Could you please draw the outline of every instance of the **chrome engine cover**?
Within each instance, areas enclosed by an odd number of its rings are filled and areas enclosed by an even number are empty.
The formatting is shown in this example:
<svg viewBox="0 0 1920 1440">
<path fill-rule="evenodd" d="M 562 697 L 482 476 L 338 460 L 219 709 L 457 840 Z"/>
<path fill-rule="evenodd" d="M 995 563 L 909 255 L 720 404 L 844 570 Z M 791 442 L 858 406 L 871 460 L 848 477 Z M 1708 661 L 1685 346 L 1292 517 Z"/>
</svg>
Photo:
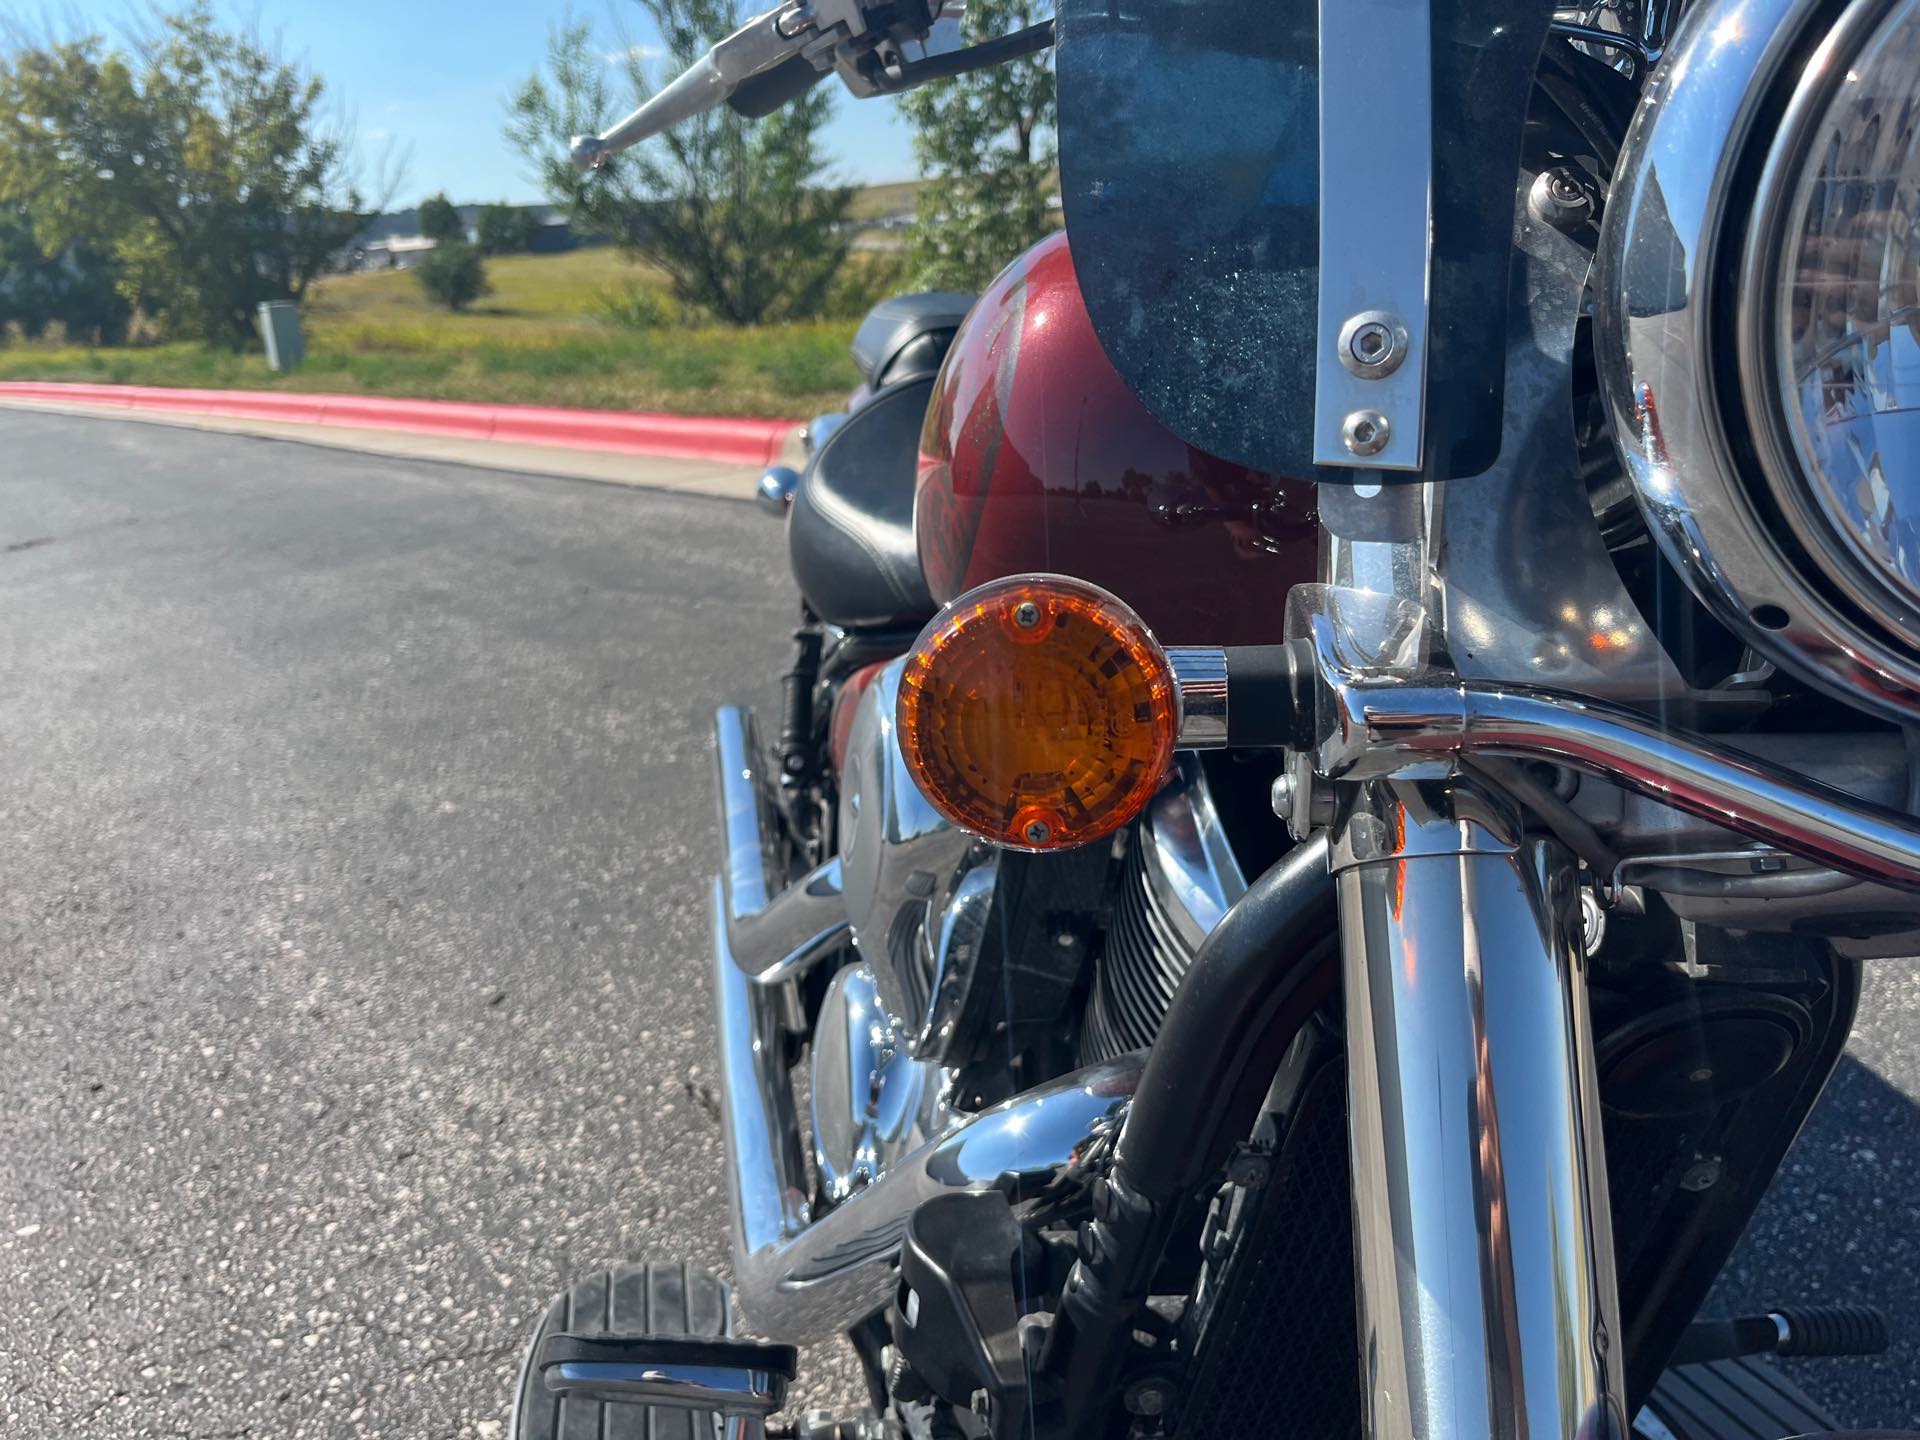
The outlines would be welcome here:
<svg viewBox="0 0 1920 1440">
<path fill-rule="evenodd" d="M 903 660 L 895 660 L 859 698 L 840 781 L 839 843 L 846 911 L 856 945 L 871 972 L 879 1002 L 897 1026 L 902 1047 L 915 1058 L 941 1059 L 967 992 L 996 881 L 998 859 L 994 850 L 952 826 L 927 802 L 907 770 L 898 741 L 895 715 Z"/>
<path fill-rule="evenodd" d="M 863 962 L 841 970 L 831 980 L 814 1034 L 811 1050 L 811 1100 L 814 1155 L 821 1188 L 828 1201 L 837 1204 L 875 1180 L 925 1139 L 943 1129 L 944 1076 L 936 1066 L 906 1054 L 894 1023 L 881 1004 L 872 969 Z"/>
<path fill-rule="evenodd" d="M 953 827 L 929 806 L 905 767 L 894 724 L 903 661 L 894 661 L 858 700 L 840 780 L 839 861 L 846 911 L 859 959 L 833 975 L 814 1029 L 811 1048 L 811 1144 L 823 1202 L 836 1208 L 878 1183 L 918 1148 L 968 1120 L 949 1105 L 949 1050 L 974 977 L 999 881 L 998 852 Z M 1140 823 L 1130 829 L 1131 847 L 1086 1022 L 1082 1061 L 1104 1062 L 1148 1044 L 1193 953 L 1246 886 L 1208 796 L 1199 758 L 1188 753 Z"/>
<path fill-rule="evenodd" d="M 941 1116 L 938 1131 L 858 1192 L 820 1212 L 813 1205 L 787 1060 L 791 985 L 761 982 L 734 951 L 733 890 L 760 903 L 767 894 L 766 861 L 771 848 L 762 790 L 766 778 L 750 712 L 727 706 L 716 714 L 715 774 L 723 819 L 723 864 L 711 888 L 711 966 L 719 1040 L 718 1095 L 725 1150 L 736 1302 L 747 1322 L 768 1339 L 810 1344 L 826 1333 L 848 1330 L 888 1305 L 898 1292 L 898 1258 L 910 1214 L 935 1195 L 993 1189 L 1007 1195 L 1017 1214 L 1084 1191 L 1088 1176 L 1075 1168 L 1092 1144 L 1109 1142 L 1141 1071 L 1139 1055 L 1064 1075 L 979 1112 Z"/>
</svg>

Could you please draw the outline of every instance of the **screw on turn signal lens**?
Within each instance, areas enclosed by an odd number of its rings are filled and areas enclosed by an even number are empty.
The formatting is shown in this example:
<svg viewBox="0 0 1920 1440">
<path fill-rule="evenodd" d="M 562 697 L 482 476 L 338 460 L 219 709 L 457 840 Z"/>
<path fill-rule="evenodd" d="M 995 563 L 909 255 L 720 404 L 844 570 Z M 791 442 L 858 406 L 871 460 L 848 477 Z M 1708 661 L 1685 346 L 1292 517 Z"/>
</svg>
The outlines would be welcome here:
<svg viewBox="0 0 1920 1440">
<path fill-rule="evenodd" d="M 898 727 L 906 765 L 929 802 L 956 825 L 996 844 L 1029 852 L 1066 849 L 1107 836 L 1139 814 L 1160 785 L 1171 760 L 1178 727 L 1178 694 L 1168 658 L 1140 619 L 1117 598 L 1098 587 L 1063 576 L 1023 575 L 988 583 L 958 598 L 927 626 L 908 655 L 899 692 Z"/>
</svg>

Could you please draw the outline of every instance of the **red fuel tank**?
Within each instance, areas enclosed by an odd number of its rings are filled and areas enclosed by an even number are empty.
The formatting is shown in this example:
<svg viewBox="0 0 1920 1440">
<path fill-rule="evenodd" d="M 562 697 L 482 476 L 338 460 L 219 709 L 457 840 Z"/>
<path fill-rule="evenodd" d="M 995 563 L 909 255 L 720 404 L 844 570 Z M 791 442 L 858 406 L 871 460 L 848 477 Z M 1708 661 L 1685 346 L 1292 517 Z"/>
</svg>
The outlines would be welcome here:
<svg viewBox="0 0 1920 1440">
<path fill-rule="evenodd" d="M 1056 232 L 1019 258 L 982 295 L 956 336 L 940 374 L 921 439 L 914 518 L 916 545 L 931 594 L 942 603 L 985 581 L 1015 573 L 1046 570 L 1080 577 L 1112 591 L 1141 614 L 1163 645 L 1271 643 L 1283 639 L 1284 603 L 1290 587 L 1316 578 L 1317 530 L 1312 483 L 1253 471 L 1194 449 L 1148 415 L 1109 362 L 1084 307 L 1066 235 Z"/>
</svg>

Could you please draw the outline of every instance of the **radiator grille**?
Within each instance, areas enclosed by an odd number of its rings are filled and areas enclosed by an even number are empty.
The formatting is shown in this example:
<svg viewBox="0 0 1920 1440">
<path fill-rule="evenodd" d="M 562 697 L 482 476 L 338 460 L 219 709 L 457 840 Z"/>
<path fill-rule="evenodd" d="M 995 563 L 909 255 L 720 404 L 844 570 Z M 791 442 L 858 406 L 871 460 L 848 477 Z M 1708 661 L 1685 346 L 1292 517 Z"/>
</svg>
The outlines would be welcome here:
<svg viewBox="0 0 1920 1440">
<path fill-rule="evenodd" d="M 1357 1440 L 1361 1427 L 1360 1382 L 1347 1159 L 1347 1109 L 1343 1060 L 1337 1057 L 1316 1075 L 1305 1094 L 1250 1224 L 1236 1245 L 1196 1358 L 1193 1384 L 1176 1430 L 1180 1437 L 1294 1435 L 1321 1440 Z"/>
<path fill-rule="evenodd" d="M 1354 1440 L 1361 1432 L 1361 1399 L 1352 1246 L 1344 1057 L 1335 1057 L 1312 1080 L 1285 1138 L 1271 1180 L 1252 1211 L 1220 1279 L 1221 1289 L 1205 1322 L 1176 1436 L 1299 1435 L 1319 1440 Z M 1701 1133 L 1702 1120 L 1631 1121 L 1607 1111 L 1604 1124 L 1613 1232 L 1623 1281 L 1644 1251 L 1669 1236 L 1669 1199 Z M 1621 1293 L 1628 1316 L 1637 1299 L 1629 1285 Z"/>
</svg>

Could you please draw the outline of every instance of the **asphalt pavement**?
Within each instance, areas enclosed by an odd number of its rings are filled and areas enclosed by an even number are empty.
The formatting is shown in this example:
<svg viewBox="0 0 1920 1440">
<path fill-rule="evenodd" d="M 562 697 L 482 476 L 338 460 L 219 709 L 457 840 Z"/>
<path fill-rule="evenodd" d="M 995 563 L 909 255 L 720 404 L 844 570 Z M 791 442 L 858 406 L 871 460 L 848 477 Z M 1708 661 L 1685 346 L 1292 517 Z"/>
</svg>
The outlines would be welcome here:
<svg viewBox="0 0 1920 1440">
<path fill-rule="evenodd" d="M 746 504 L 118 421 L 0 412 L 0 1434 L 10 1437 L 501 1437 L 523 1335 L 546 1298 L 595 1266 L 650 1255 L 722 1265 L 724 1192 L 705 976 L 705 882 L 715 859 L 707 720 L 719 700 L 771 701 L 793 614 L 780 532 Z M 1877 973 L 1849 1064 L 1803 1137 L 1730 1276 L 1728 1293 L 1767 1302 L 1846 1297 L 1881 1303 L 1907 1338 L 1885 1361 L 1803 1364 L 1795 1374 L 1847 1424 L 1913 1424 L 1920 1416 L 1920 1071 L 1920 974 Z M 846 1385 L 844 1356 L 817 1356 L 814 1394 Z"/>
</svg>

